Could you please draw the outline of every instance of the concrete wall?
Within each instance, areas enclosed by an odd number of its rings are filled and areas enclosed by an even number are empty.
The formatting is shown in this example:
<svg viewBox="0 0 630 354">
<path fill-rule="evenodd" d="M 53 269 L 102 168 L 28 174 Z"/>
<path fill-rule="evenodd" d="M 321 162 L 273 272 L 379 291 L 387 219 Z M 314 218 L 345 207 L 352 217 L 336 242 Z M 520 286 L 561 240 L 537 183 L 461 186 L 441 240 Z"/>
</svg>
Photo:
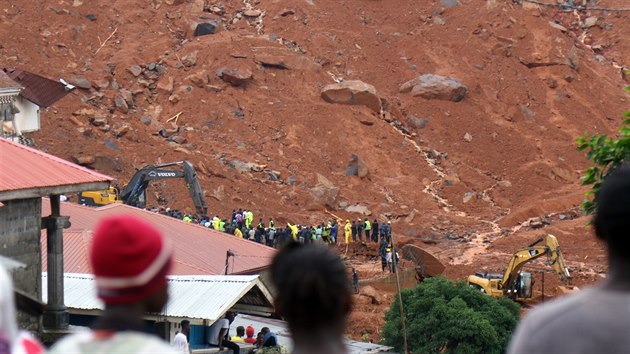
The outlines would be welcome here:
<svg viewBox="0 0 630 354">
<path fill-rule="evenodd" d="M 0 207 L 0 254 L 26 264 L 27 268 L 17 269 L 12 272 L 15 288 L 23 291 L 37 299 L 41 299 L 41 247 L 40 243 L 41 223 L 41 198 L 3 201 L 4 206 Z M 18 318 L 20 328 L 37 331 L 39 328 L 40 318 L 19 311 Z M 2 173 L 10 173 L 9 170 Z"/>
</svg>

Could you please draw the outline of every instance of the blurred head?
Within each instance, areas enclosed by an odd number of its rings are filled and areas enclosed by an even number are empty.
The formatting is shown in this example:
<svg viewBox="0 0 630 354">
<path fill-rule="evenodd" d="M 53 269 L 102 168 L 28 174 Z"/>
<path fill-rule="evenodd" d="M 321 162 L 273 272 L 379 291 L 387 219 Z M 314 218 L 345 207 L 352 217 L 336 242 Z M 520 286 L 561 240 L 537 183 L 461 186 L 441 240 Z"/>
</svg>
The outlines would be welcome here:
<svg viewBox="0 0 630 354">
<path fill-rule="evenodd" d="M 254 330 L 253 326 L 247 326 L 246 331 L 246 333 L 247 337 L 251 338 L 253 337 L 255 333 L 255 328 Z"/>
<path fill-rule="evenodd" d="M 603 184 L 597 197 L 597 202 L 594 220 L 595 231 L 597 236 L 607 242 L 610 256 L 627 260 L 630 260 L 630 240 L 628 237 L 628 230 L 630 230 L 630 165 L 624 164 L 608 175 Z"/>
<path fill-rule="evenodd" d="M 238 326 L 236 329 L 237 336 L 240 337 L 244 337 L 245 335 L 245 328 L 242 326 Z"/>
<path fill-rule="evenodd" d="M 98 297 L 107 305 L 114 305 L 144 302 L 147 312 L 160 312 L 167 300 L 167 283 L 166 276 L 171 267 L 172 259 L 172 247 L 153 226 L 138 218 L 122 215 L 105 218 L 100 222 L 95 231 L 90 251 L 90 260 L 95 279 Z"/>
<path fill-rule="evenodd" d="M 188 335 L 188 334 L 190 330 L 190 321 L 186 320 L 182 320 L 181 323 L 182 333 Z"/>
<path fill-rule="evenodd" d="M 338 255 L 323 245 L 301 245 L 297 243 L 290 243 L 275 256 L 271 268 L 271 280 L 279 291 L 275 301 L 276 308 L 287 320 L 292 334 L 297 337 L 306 336 L 314 332 L 330 331 L 341 335 L 345 326 L 346 318 L 351 308 L 352 300 L 350 286 L 345 267 Z"/>
</svg>

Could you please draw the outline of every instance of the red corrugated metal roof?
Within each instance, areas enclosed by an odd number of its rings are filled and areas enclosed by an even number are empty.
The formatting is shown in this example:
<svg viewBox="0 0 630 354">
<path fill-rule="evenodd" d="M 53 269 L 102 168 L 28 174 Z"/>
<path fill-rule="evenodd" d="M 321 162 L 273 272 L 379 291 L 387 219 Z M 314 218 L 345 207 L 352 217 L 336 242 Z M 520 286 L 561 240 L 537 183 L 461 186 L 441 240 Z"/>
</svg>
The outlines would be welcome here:
<svg viewBox="0 0 630 354">
<path fill-rule="evenodd" d="M 123 214 L 132 215 L 141 218 L 158 228 L 173 244 L 175 249 L 174 254 L 175 262 L 172 275 L 218 275 L 225 274 L 225 262 L 227 250 L 231 250 L 236 256 L 230 259 L 229 273 L 241 273 L 253 269 L 261 269 L 269 266 L 276 251 L 272 248 L 194 224 L 189 223 L 167 216 L 121 204 L 111 204 L 107 206 L 98 208 L 88 207 L 64 201 L 61 205 L 61 215 L 70 216 L 71 227 L 64 230 L 64 264 L 65 272 L 85 273 L 89 266 L 87 255 L 91 232 L 100 220 L 106 216 Z M 46 198 L 42 198 L 42 216 L 50 215 L 50 201 Z M 45 229 L 42 233 L 42 254 L 46 254 Z M 47 270 L 44 257 L 43 262 L 43 270 Z"/>
<path fill-rule="evenodd" d="M 23 87 L 23 89 L 20 94 L 27 99 L 41 107 L 48 107 L 69 93 L 61 83 L 21 69 L 15 68 L 3 68 L 3 71 L 14 81 Z"/>
<path fill-rule="evenodd" d="M 0 195 L 6 191 L 14 191 L 50 187 L 65 186 L 99 182 L 111 182 L 112 178 L 35 149 L 5 139 L 0 137 Z"/>
<path fill-rule="evenodd" d="M 3 89 L 18 89 L 22 87 L 16 82 L 9 77 L 4 71 L 0 70 L 0 90 Z"/>
</svg>

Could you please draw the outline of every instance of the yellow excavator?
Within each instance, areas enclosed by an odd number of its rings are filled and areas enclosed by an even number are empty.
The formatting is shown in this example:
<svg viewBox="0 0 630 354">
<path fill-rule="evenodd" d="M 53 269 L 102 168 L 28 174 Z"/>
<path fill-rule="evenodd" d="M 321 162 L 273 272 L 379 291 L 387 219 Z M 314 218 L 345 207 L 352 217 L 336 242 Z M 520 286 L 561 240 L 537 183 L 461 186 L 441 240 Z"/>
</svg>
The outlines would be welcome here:
<svg viewBox="0 0 630 354">
<path fill-rule="evenodd" d="M 561 252 L 559 244 L 555 236 L 549 234 L 526 247 L 518 250 L 513 255 L 504 274 L 477 273 L 468 277 L 467 281 L 469 285 L 495 298 L 499 298 L 505 296 L 519 302 L 526 302 L 531 300 L 534 281 L 531 273 L 520 271 L 525 264 L 547 254 L 548 260 L 548 264 L 552 266 L 561 279 L 564 284 L 570 284 L 571 277 Z M 542 241 L 545 244 L 539 245 Z"/>
<path fill-rule="evenodd" d="M 146 208 L 146 192 L 149 182 L 160 179 L 184 179 L 196 209 L 197 214 L 205 216 L 207 212 L 207 206 L 204 200 L 202 190 L 195 170 L 192 164 L 188 161 L 180 161 L 157 165 L 148 165 L 137 171 L 121 192 L 117 187 L 111 186 L 108 190 L 80 192 L 79 197 L 79 203 L 92 206 L 101 206 L 113 203 L 122 203 L 140 208 Z M 181 169 L 172 169 L 172 167 L 180 167 Z"/>
</svg>

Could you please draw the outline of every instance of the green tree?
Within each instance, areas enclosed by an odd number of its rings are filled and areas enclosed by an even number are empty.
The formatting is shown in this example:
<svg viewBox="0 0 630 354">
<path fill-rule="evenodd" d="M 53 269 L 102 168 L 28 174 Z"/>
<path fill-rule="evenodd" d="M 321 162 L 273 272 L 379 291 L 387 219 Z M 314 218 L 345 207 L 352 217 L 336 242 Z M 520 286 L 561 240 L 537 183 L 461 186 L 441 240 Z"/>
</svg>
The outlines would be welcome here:
<svg viewBox="0 0 630 354">
<path fill-rule="evenodd" d="M 593 165 L 585 170 L 581 185 L 592 186 L 586 193 L 586 198 L 582 204 L 582 210 L 588 214 L 594 213 L 597 197 L 603 181 L 612 170 L 630 158 L 630 111 L 627 111 L 623 114 L 624 120 L 620 129 L 617 137 L 612 138 L 608 137 L 604 134 L 599 135 L 595 134 L 591 136 L 587 131 L 583 136 L 577 139 L 578 147 L 578 151 L 587 151 L 586 159 L 592 161 Z M 626 86 L 625 90 L 630 92 L 630 86 Z"/>
<path fill-rule="evenodd" d="M 413 353 L 500 353 L 505 351 L 518 320 L 521 306 L 509 299 L 504 298 L 497 300 L 472 288 L 463 282 L 452 282 L 440 276 L 428 279 L 413 288 L 402 291 L 409 350 Z M 389 345 L 402 352 L 403 342 L 398 298 L 397 296 L 385 316 L 386 322 L 382 332 L 384 344 Z"/>
</svg>

